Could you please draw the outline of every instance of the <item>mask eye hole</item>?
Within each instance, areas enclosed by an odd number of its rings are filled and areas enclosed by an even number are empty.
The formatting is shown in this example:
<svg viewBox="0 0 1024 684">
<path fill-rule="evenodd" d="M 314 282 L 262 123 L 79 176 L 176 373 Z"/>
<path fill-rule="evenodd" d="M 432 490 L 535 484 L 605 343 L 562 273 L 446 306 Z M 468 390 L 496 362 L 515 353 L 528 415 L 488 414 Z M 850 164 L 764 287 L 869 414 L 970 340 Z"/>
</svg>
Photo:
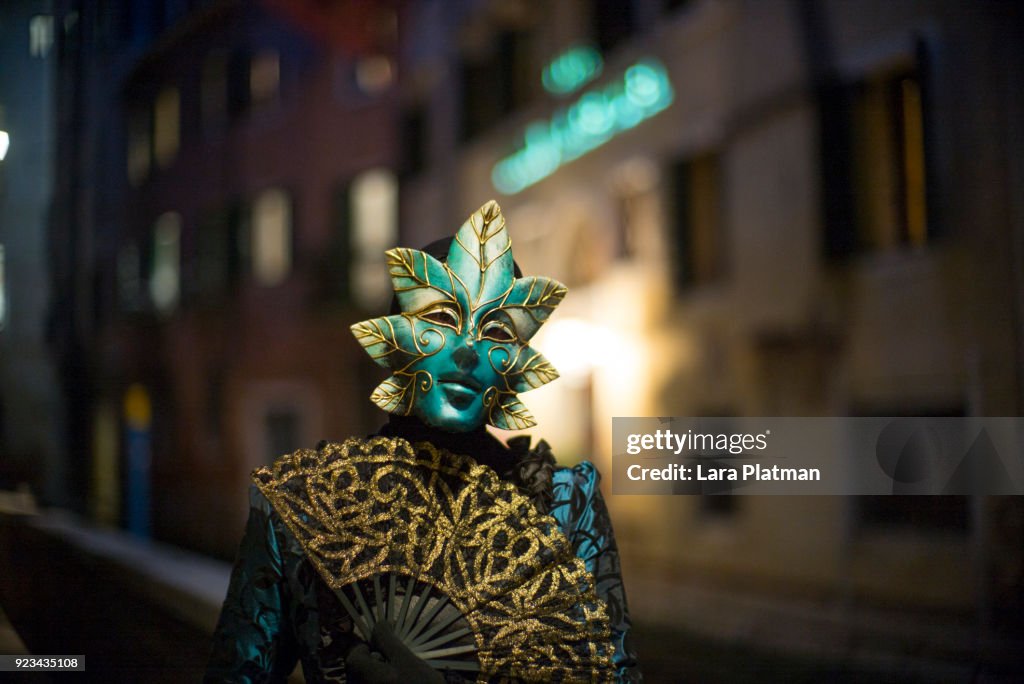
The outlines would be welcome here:
<svg viewBox="0 0 1024 684">
<path fill-rule="evenodd" d="M 504 323 L 497 321 L 493 321 L 485 324 L 481 331 L 481 338 L 507 344 L 516 342 L 517 338 L 510 328 Z"/>
<path fill-rule="evenodd" d="M 459 325 L 459 318 L 457 313 L 452 308 L 445 306 L 439 306 L 419 314 L 419 318 L 425 321 L 448 327 L 454 330 L 458 331 Z"/>
</svg>

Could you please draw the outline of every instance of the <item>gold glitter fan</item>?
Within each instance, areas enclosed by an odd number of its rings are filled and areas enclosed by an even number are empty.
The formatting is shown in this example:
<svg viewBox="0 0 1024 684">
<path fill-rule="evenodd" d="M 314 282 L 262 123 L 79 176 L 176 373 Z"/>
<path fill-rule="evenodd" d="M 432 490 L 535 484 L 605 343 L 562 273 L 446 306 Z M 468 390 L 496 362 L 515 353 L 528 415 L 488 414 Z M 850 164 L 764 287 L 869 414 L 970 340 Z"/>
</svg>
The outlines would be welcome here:
<svg viewBox="0 0 1024 684">
<path fill-rule="evenodd" d="M 412 446 L 406 440 L 380 437 L 295 452 L 254 473 L 254 480 L 302 545 L 310 560 L 350 615 L 356 633 L 365 639 L 377 621 L 386 619 L 409 648 L 437 669 L 460 670 L 482 682 L 515 680 L 556 682 L 613 680 L 611 635 L 604 604 L 595 594 L 592 579 L 551 516 L 540 514 L 528 499 L 486 467 L 423 442 Z"/>
</svg>

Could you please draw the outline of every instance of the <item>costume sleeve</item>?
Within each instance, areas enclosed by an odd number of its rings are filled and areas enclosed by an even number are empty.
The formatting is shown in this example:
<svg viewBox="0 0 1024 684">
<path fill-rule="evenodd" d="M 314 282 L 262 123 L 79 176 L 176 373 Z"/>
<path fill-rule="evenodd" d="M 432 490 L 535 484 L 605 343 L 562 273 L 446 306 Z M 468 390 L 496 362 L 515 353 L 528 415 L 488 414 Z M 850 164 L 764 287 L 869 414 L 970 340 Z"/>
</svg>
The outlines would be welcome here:
<svg viewBox="0 0 1024 684">
<path fill-rule="evenodd" d="M 631 624 L 621 573 L 619 556 L 609 514 L 599 488 L 600 475 L 591 463 L 585 461 L 572 469 L 572 487 L 555 487 L 552 514 L 563 523 L 577 556 L 582 559 L 594 577 L 596 592 L 607 604 L 615 653 L 613 659 L 619 684 L 641 682 L 643 679 L 631 641 Z"/>
<path fill-rule="evenodd" d="M 250 513 L 246 529 L 232 573 L 228 590 L 215 632 L 212 651 L 204 680 L 205 684 L 235 683 L 245 684 L 285 682 L 297 662 L 298 651 L 287 616 L 288 595 L 279 543 L 273 524 L 270 504 L 256 488 L 250 489 Z"/>
</svg>

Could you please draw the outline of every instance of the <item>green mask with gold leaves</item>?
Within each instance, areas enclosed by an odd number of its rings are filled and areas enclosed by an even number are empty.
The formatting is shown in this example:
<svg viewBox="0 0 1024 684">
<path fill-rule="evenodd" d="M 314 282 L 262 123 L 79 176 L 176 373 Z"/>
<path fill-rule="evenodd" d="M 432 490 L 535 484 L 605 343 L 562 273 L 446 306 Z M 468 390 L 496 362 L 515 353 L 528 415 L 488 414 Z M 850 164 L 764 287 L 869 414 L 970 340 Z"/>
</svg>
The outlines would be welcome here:
<svg viewBox="0 0 1024 684">
<path fill-rule="evenodd" d="M 456 234 L 445 263 L 422 251 L 400 247 L 386 252 L 389 269 L 401 313 L 360 322 L 351 327 L 356 339 L 376 362 L 394 373 L 374 389 L 370 400 L 389 413 L 416 416 L 429 425 L 453 432 L 471 431 L 486 423 L 502 429 L 519 429 L 533 426 L 536 422 L 516 394 L 541 386 L 559 376 L 549 362 L 527 344 L 564 296 L 567 289 L 558 281 L 542 277 L 515 278 L 510 239 L 498 204 L 492 200 L 471 215 Z"/>
</svg>

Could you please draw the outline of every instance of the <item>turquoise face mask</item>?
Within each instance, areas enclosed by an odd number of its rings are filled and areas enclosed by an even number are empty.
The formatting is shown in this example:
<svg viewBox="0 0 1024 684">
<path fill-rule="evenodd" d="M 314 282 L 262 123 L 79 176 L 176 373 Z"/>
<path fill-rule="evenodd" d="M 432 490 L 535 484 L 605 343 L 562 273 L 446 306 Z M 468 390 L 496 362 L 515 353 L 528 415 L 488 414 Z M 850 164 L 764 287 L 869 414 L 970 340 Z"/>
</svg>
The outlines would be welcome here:
<svg viewBox="0 0 1024 684">
<path fill-rule="evenodd" d="M 386 251 L 389 269 L 401 314 L 371 319 L 351 326 L 356 339 L 378 364 L 394 372 L 371 393 L 371 401 L 389 413 L 416 416 L 429 425 L 457 433 L 473 430 L 486 423 L 502 429 L 521 429 L 536 425 L 532 416 L 516 395 L 556 379 L 558 373 L 542 355 L 529 347 L 528 342 L 566 294 L 566 288 L 555 280 L 542 277 L 514 278 L 511 244 L 498 204 L 492 200 L 470 216 L 455 236 L 445 264 L 424 252 L 403 247 Z"/>
</svg>

